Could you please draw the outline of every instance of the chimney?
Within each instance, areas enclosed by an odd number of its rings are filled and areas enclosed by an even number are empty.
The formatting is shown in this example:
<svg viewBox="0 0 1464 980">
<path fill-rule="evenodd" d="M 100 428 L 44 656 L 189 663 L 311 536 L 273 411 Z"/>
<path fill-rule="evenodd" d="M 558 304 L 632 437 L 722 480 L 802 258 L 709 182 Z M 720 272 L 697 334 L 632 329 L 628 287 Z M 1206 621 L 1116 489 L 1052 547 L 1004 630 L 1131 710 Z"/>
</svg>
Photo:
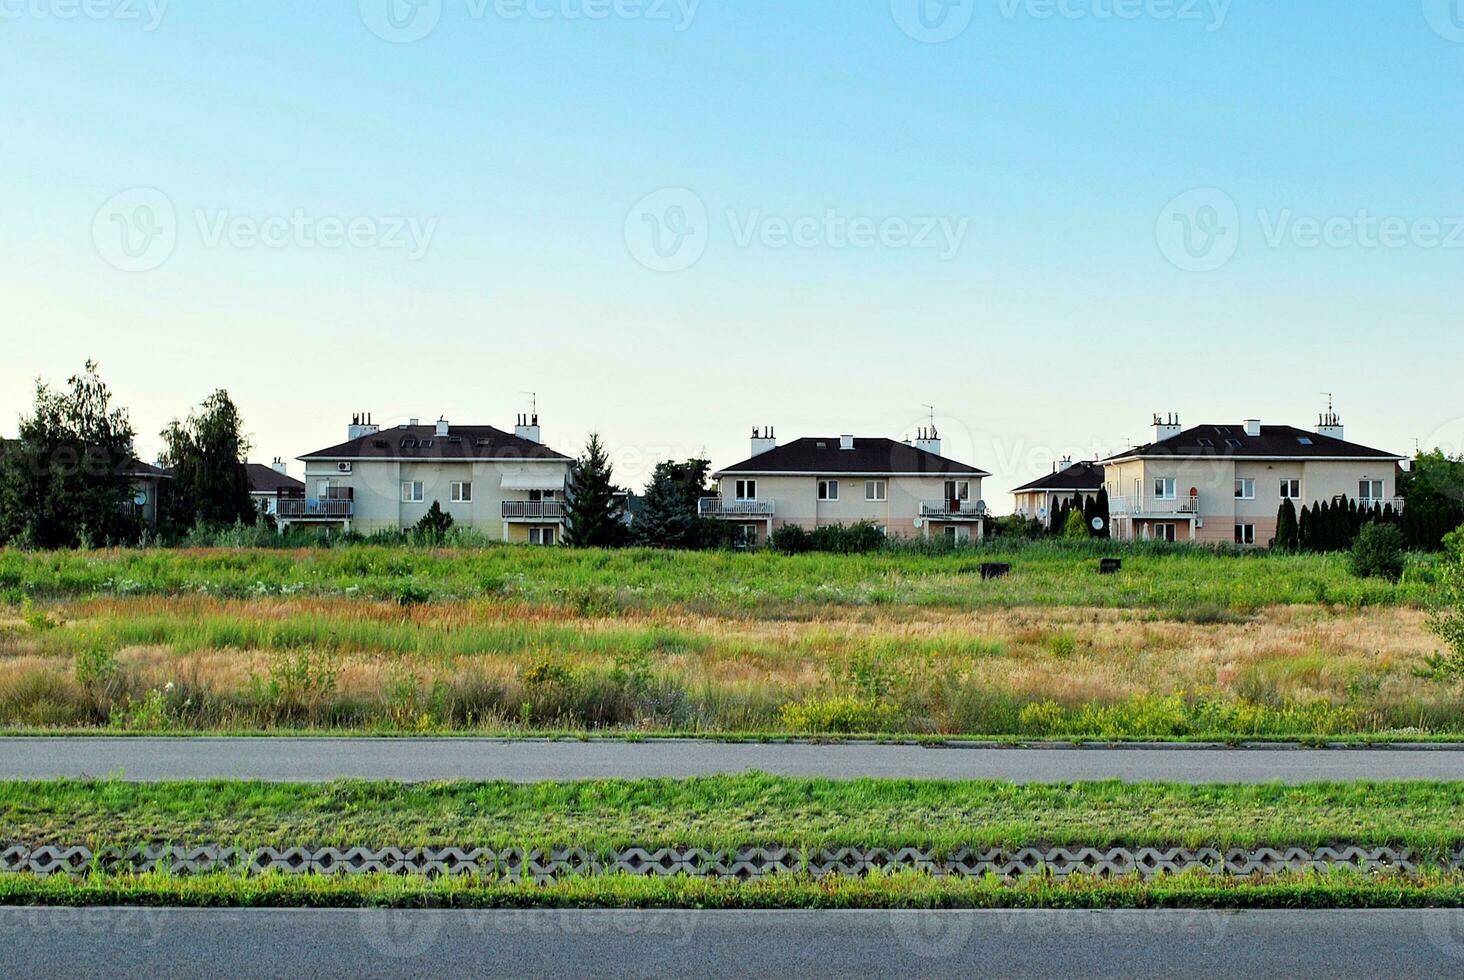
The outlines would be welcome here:
<svg viewBox="0 0 1464 980">
<path fill-rule="evenodd" d="M 1183 432 L 1179 414 L 1171 412 L 1167 416 L 1158 414 L 1153 415 L 1154 442 L 1159 442 L 1173 437 Z"/>
<path fill-rule="evenodd" d="M 751 456 L 757 456 L 776 448 L 777 444 L 774 427 L 769 426 L 760 428 L 754 427 L 752 431 L 751 444 Z"/>
<path fill-rule="evenodd" d="M 283 476 L 287 475 L 287 466 L 280 457 L 276 457 L 273 461 L 272 468 L 275 472 Z"/>
<path fill-rule="evenodd" d="M 410 418 L 408 421 L 408 427 L 415 427 L 419 426 L 420 422 L 419 418 Z"/>
<path fill-rule="evenodd" d="M 450 429 L 449 422 L 444 418 L 439 418 L 436 425 L 435 435 L 440 438 L 448 436 Z"/>
<path fill-rule="evenodd" d="M 1247 436 L 1253 438 L 1258 438 L 1261 434 L 1261 421 L 1257 419 L 1249 419 L 1244 422 L 1244 429 Z"/>
<path fill-rule="evenodd" d="M 371 423 L 371 413 L 358 413 L 353 415 L 352 420 L 348 428 L 348 441 L 352 441 L 379 431 L 379 427 Z"/>
<path fill-rule="evenodd" d="M 541 430 L 537 414 L 530 415 L 526 414 L 521 414 L 516 417 L 515 435 L 519 438 L 537 444 L 541 444 Z"/>
<path fill-rule="evenodd" d="M 855 448 L 854 443 L 855 437 L 852 435 L 841 435 L 840 440 L 840 449 L 844 451 L 851 451 Z"/>
<path fill-rule="evenodd" d="M 1338 414 L 1331 410 L 1320 416 L 1316 431 L 1320 435 L 1340 440 L 1345 438 L 1343 425 Z"/>
<path fill-rule="evenodd" d="M 918 431 L 915 444 L 916 448 L 936 455 L 941 455 L 941 441 L 937 429 L 932 427 L 922 428 Z"/>
</svg>

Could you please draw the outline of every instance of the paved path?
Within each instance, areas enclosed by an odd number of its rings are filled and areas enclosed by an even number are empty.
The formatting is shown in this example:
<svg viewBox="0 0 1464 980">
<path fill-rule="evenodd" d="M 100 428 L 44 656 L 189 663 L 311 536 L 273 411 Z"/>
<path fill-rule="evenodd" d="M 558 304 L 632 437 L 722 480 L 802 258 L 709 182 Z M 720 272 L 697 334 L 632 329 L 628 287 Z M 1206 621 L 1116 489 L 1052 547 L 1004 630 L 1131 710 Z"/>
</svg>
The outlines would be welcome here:
<svg viewBox="0 0 1464 980">
<path fill-rule="evenodd" d="M 1464 973 L 1464 912 L 1456 910 L 1225 913 L 1206 911 L 1065 912 L 918 912 L 488 911 L 73 909 L 0 908 L 0 975 L 19 977 L 336 977 L 775 977 L 1158 977 L 1457 977 Z"/>
<path fill-rule="evenodd" d="M 514 742 L 475 739 L 115 738 L 6 738 L 0 738 L 0 779 L 116 776 L 135 781 L 218 778 L 316 782 L 342 778 L 406 780 L 502 780 L 520 782 L 606 778 L 684 777 L 755 770 L 778 774 L 846 778 L 869 777 L 959 779 L 979 778 L 1031 782 L 1094 780 L 1261 783 L 1336 780 L 1464 780 L 1464 751 L 1423 747 L 1403 749 L 1243 749 L 1171 747 L 1101 748 L 931 748 L 891 745 L 732 744 L 701 741 L 597 742 Z"/>
</svg>

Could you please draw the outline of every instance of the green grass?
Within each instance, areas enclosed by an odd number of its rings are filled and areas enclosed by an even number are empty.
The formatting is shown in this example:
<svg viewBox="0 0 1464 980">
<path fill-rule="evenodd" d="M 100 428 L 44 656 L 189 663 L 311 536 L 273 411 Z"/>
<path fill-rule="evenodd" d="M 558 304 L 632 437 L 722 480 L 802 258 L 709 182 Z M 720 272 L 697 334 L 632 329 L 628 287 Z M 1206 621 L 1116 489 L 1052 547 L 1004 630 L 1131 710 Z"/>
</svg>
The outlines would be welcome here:
<svg viewBox="0 0 1464 980">
<path fill-rule="evenodd" d="M 1038 844 L 1240 846 L 1340 843 L 1408 845 L 1421 857 L 1442 859 L 1464 840 L 1464 783 L 1316 784 L 1296 787 L 1091 784 L 1027 785 L 987 782 L 793 779 L 756 774 L 693 779 L 532 784 L 476 783 L 413 784 L 360 782 L 308 785 L 224 781 L 137 784 L 114 781 L 0 782 L 0 840 L 29 844 L 82 844 L 97 847 L 158 843 L 252 846 L 580 846 L 600 853 L 633 845 L 719 848 L 761 844 L 808 847 L 915 845 L 940 849 Z"/>
<path fill-rule="evenodd" d="M 793 874 L 746 882 L 702 878 L 588 877 L 542 886 L 494 881 L 377 875 L 340 877 L 266 875 L 252 878 L 226 874 L 180 877 L 152 874 L 39 879 L 22 875 L 0 875 L 0 905 L 234 907 L 322 907 L 467 908 L 916 909 L 967 908 L 1100 909 L 1200 908 L 1222 909 L 1423 908 L 1464 906 L 1464 876 L 1433 871 L 1414 877 L 1386 874 L 1367 876 L 1343 869 L 1324 874 L 1282 875 L 1261 879 L 1218 878 L 1192 874 L 1152 880 L 1026 879 L 1011 884 L 992 879 L 943 879 L 911 872 L 855 878 L 828 877 L 817 881 Z"/>
<path fill-rule="evenodd" d="M 1351 577 L 1344 556 L 1276 555 L 1169 546 L 1050 542 L 993 545 L 949 552 L 896 550 L 861 556 L 810 555 L 790 557 L 764 552 L 675 553 L 644 550 L 607 551 L 502 547 L 436 551 L 403 547 L 366 546 L 278 551 L 257 549 L 123 550 L 88 552 L 24 552 L 0 549 L 0 601 L 97 595 L 190 594 L 230 597 L 309 595 L 392 598 L 421 589 L 432 599 L 486 597 L 559 606 L 587 615 L 676 607 L 705 612 L 807 615 L 829 605 L 856 606 L 899 605 L 957 608 L 1058 605 L 1244 610 L 1275 604 L 1324 603 L 1351 606 L 1423 602 L 1433 573 L 1428 559 L 1415 559 L 1400 585 Z M 1012 576 L 984 583 L 977 574 L 982 561 L 1012 562 Z M 1110 554 L 1126 558 L 1122 574 L 1098 576 L 1097 558 Z"/>
</svg>

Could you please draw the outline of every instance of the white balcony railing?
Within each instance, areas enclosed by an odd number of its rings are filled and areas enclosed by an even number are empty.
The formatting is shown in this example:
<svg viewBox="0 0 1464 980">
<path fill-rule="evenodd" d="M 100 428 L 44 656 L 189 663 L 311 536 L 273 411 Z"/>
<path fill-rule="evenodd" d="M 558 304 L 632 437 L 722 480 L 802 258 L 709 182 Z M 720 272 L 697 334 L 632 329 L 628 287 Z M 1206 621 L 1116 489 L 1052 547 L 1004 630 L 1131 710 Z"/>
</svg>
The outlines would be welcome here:
<svg viewBox="0 0 1464 980">
<path fill-rule="evenodd" d="M 315 519 L 319 520 L 348 519 L 353 516 L 353 499 L 314 499 L 282 498 L 277 501 L 276 517 L 290 519 Z"/>
<path fill-rule="evenodd" d="M 1405 506 L 1405 498 L 1400 497 L 1376 498 L 1358 497 L 1357 502 L 1359 509 L 1368 510 L 1376 508 L 1381 509 L 1391 506 L 1396 511 L 1402 511 Z"/>
<path fill-rule="evenodd" d="M 502 518 L 507 519 L 563 520 L 565 512 L 564 501 L 554 500 L 545 501 L 502 501 Z"/>
<path fill-rule="evenodd" d="M 927 500 L 920 503 L 920 517 L 940 519 L 974 519 L 986 515 L 987 509 L 985 501 Z"/>
<path fill-rule="evenodd" d="M 1196 516 L 1200 514 L 1200 498 L 1196 496 L 1188 496 L 1169 498 L 1148 496 L 1146 497 L 1114 497 L 1109 500 L 1110 515 L 1120 516 Z"/>
<path fill-rule="evenodd" d="M 745 500 L 727 500 L 722 497 L 701 498 L 698 509 L 701 517 L 772 517 L 776 511 L 774 501 Z"/>
</svg>

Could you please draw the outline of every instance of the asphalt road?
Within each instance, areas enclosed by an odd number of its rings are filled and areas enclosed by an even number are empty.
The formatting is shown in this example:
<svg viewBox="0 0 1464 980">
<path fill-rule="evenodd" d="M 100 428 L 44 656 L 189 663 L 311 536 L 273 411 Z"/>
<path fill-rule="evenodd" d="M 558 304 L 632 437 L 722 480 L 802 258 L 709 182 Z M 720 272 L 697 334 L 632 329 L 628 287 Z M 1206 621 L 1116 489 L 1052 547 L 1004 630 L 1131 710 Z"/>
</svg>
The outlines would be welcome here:
<svg viewBox="0 0 1464 980">
<path fill-rule="evenodd" d="M 1019 782 L 1053 782 L 1098 780 L 1255 783 L 1366 780 L 1464 780 L 1464 752 L 1456 748 L 1340 749 L 1145 747 L 1123 748 L 929 748 L 906 745 L 733 744 L 702 741 L 596 742 L 507 741 L 474 739 L 258 738 L 30 738 L 0 737 L 0 780 L 119 776 L 134 781 L 221 778 L 311 782 L 347 778 L 417 781 L 462 779 L 524 782 L 602 778 L 684 777 L 755 770 L 776 774 L 846 778 L 866 777 L 1009 780 Z"/>
<path fill-rule="evenodd" d="M 1212 911 L 1044 912 L 964 911 L 939 912 L 484 911 L 83 909 L 0 908 L 0 975 L 19 977 L 289 977 L 723 977 L 1125 977 L 1457 977 L 1464 972 L 1464 910 L 1216 913 Z"/>
</svg>

